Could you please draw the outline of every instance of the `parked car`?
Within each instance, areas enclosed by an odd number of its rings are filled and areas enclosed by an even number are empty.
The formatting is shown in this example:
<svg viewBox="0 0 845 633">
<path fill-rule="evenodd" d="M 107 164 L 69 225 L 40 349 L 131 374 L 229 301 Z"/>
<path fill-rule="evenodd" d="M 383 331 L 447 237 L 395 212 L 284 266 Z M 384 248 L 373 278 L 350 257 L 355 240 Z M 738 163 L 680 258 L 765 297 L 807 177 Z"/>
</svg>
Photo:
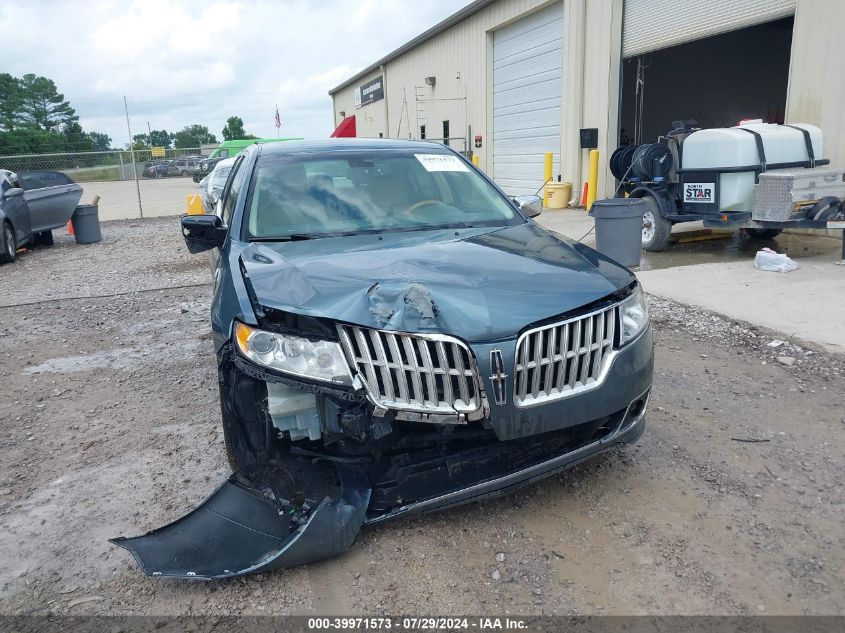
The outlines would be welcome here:
<svg viewBox="0 0 845 633">
<path fill-rule="evenodd" d="M 15 261 L 17 249 L 29 243 L 39 243 L 49 245 L 53 243 L 52 229 L 66 225 L 77 206 L 82 194 L 82 187 L 61 172 L 38 171 L 16 173 L 0 169 L 0 227 L 2 231 L 0 238 L 0 264 Z"/>
<path fill-rule="evenodd" d="M 163 160 L 154 160 L 146 163 L 142 172 L 142 176 L 146 178 L 152 178 L 163 177 L 163 175 L 167 173 L 167 161 Z"/>
<path fill-rule="evenodd" d="M 537 196 L 510 199 L 466 159 L 438 143 L 337 138 L 329 141 L 256 145 L 237 156 L 215 215 L 184 215 L 181 227 L 190 252 L 213 252 L 214 287 L 211 320 L 217 363 L 225 447 L 234 472 L 195 512 L 144 536 L 112 541 L 130 551 L 147 574 L 166 577 L 219 578 L 300 564 L 336 555 L 350 546 L 362 525 L 482 499 L 553 474 L 642 434 L 653 373 L 653 342 L 645 298 L 633 273 L 588 247 L 550 232 L 530 219 L 542 210 Z"/>
<path fill-rule="evenodd" d="M 220 157 L 218 158 L 207 158 L 198 162 L 196 171 L 193 174 L 192 178 L 194 182 L 198 182 L 210 174 L 218 163 L 227 157 Z"/>
<path fill-rule="evenodd" d="M 236 158 L 230 158 L 224 159 L 217 163 L 212 172 L 200 182 L 202 194 L 202 202 L 207 214 L 215 214 L 216 210 L 216 206 L 222 194 L 225 185 Z"/>
<path fill-rule="evenodd" d="M 173 162 L 179 176 L 183 176 L 192 175 L 196 170 L 199 162 L 202 158 L 190 157 L 181 157 L 173 161 Z"/>
</svg>

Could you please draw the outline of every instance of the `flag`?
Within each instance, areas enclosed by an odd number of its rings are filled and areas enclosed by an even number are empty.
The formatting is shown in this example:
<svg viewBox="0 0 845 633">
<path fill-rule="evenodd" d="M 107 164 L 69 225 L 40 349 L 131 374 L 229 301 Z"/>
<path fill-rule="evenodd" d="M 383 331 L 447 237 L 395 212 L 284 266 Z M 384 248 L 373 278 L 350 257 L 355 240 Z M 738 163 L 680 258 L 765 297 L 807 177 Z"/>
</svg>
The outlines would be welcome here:
<svg viewBox="0 0 845 633">
<path fill-rule="evenodd" d="M 281 124 L 278 106 L 276 106 L 274 124 L 278 131 L 279 127 L 280 129 Z"/>
</svg>

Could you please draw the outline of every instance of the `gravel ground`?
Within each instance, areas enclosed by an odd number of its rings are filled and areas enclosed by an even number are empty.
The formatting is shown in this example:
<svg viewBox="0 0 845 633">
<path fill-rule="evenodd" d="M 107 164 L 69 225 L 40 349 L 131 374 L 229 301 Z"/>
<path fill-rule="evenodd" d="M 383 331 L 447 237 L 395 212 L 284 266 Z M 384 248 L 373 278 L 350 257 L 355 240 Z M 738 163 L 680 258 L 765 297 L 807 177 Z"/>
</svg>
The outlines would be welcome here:
<svg viewBox="0 0 845 633">
<path fill-rule="evenodd" d="M 377 613 L 656 614 L 845 614 L 843 527 L 843 361 L 794 345 L 779 335 L 652 297 L 657 367 L 646 433 L 638 444 L 603 455 L 561 475 L 504 498 L 366 529 L 345 556 L 309 566 L 225 582 L 193 583 L 145 578 L 127 553 L 109 544 L 107 537 L 138 534 L 172 521 L 202 501 L 226 475 L 208 317 L 210 287 L 205 257 L 188 255 L 179 235 L 177 218 L 103 223 L 103 243 L 79 247 L 63 237 L 56 246 L 24 253 L 16 264 L 0 267 L 0 538 L 0 614 L 246 614 Z"/>
</svg>

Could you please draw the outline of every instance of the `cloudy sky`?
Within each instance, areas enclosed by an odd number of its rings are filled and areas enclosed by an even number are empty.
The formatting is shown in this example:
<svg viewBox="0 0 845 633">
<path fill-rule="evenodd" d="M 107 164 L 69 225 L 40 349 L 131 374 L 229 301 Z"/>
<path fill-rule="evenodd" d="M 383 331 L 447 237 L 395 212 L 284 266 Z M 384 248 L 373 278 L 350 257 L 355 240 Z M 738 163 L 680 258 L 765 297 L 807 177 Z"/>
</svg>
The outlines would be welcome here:
<svg viewBox="0 0 845 633">
<path fill-rule="evenodd" d="M 191 123 L 205 124 L 218 138 L 228 116 L 237 115 L 244 119 L 246 131 L 263 137 L 274 137 L 273 112 L 278 103 L 282 122 L 281 135 L 326 138 L 332 130 L 330 88 L 464 6 L 470 0 L 221 0 L 217 1 L 97 0 L 67 2 L 23 0 L 3 0 L 0 4 L 0 70 L 19 76 L 29 72 L 51 77 L 75 109 L 85 130 L 109 133 L 116 147 L 128 143 L 122 95 L 128 98 L 133 135 L 151 128 L 175 131 Z"/>
</svg>

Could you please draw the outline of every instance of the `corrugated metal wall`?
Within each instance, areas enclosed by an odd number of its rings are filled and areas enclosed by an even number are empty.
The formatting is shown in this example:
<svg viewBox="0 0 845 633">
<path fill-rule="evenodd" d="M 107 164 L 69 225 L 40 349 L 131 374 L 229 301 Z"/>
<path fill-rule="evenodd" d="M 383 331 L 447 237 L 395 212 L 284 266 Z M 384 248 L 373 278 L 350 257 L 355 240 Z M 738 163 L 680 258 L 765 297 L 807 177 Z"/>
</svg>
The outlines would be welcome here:
<svg viewBox="0 0 845 633">
<path fill-rule="evenodd" d="M 444 119 L 450 121 L 450 136 L 465 137 L 469 124 L 473 136 L 480 134 L 483 138 L 483 148 L 475 151 L 480 154 L 483 168 L 488 168 L 489 131 L 488 108 L 492 79 L 489 75 L 492 47 L 488 42 L 493 30 L 536 9 L 552 4 L 547 0 L 500 0 L 387 64 L 386 97 L 389 119 L 389 136 L 393 138 L 419 138 L 419 124 L 425 123 L 427 138 L 440 138 Z M 347 116 L 378 107 L 378 103 L 355 110 L 354 105 L 354 90 L 367 79 L 363 79 L 335 94 L 335 112 L 346 109 Z M 358 136 L 378 136 L 378 132 L 384 132 L 384 120 L 380 126 L 358 127 Z M 425 85 L 425 77 L 435 77 L 435 87 Z M 542 172 L 537 177 L 542 181 Z"/>
<path fill-rule="evenodd" d="M 795 8 L 795 0 L 624 0 L 623 48 L 624 58 L 660 49 L 791 15 Z"/>
<path fill-rule="evenodd" d="M 799 0 L 795 16 L 789 84 L 787 98 L 786 119 L 788 123 L 805 122 L 819 126 L 823 131 L 824 157 L 830 159 L 832 165 L 845 167 L 845 115 L 842 110 L 845 99 L 845 73 L 842 66 L 842 43 L 845 20 L 845 0 Z M 830 231 L 838 237 L 842 233 Z"/>
</svg>

